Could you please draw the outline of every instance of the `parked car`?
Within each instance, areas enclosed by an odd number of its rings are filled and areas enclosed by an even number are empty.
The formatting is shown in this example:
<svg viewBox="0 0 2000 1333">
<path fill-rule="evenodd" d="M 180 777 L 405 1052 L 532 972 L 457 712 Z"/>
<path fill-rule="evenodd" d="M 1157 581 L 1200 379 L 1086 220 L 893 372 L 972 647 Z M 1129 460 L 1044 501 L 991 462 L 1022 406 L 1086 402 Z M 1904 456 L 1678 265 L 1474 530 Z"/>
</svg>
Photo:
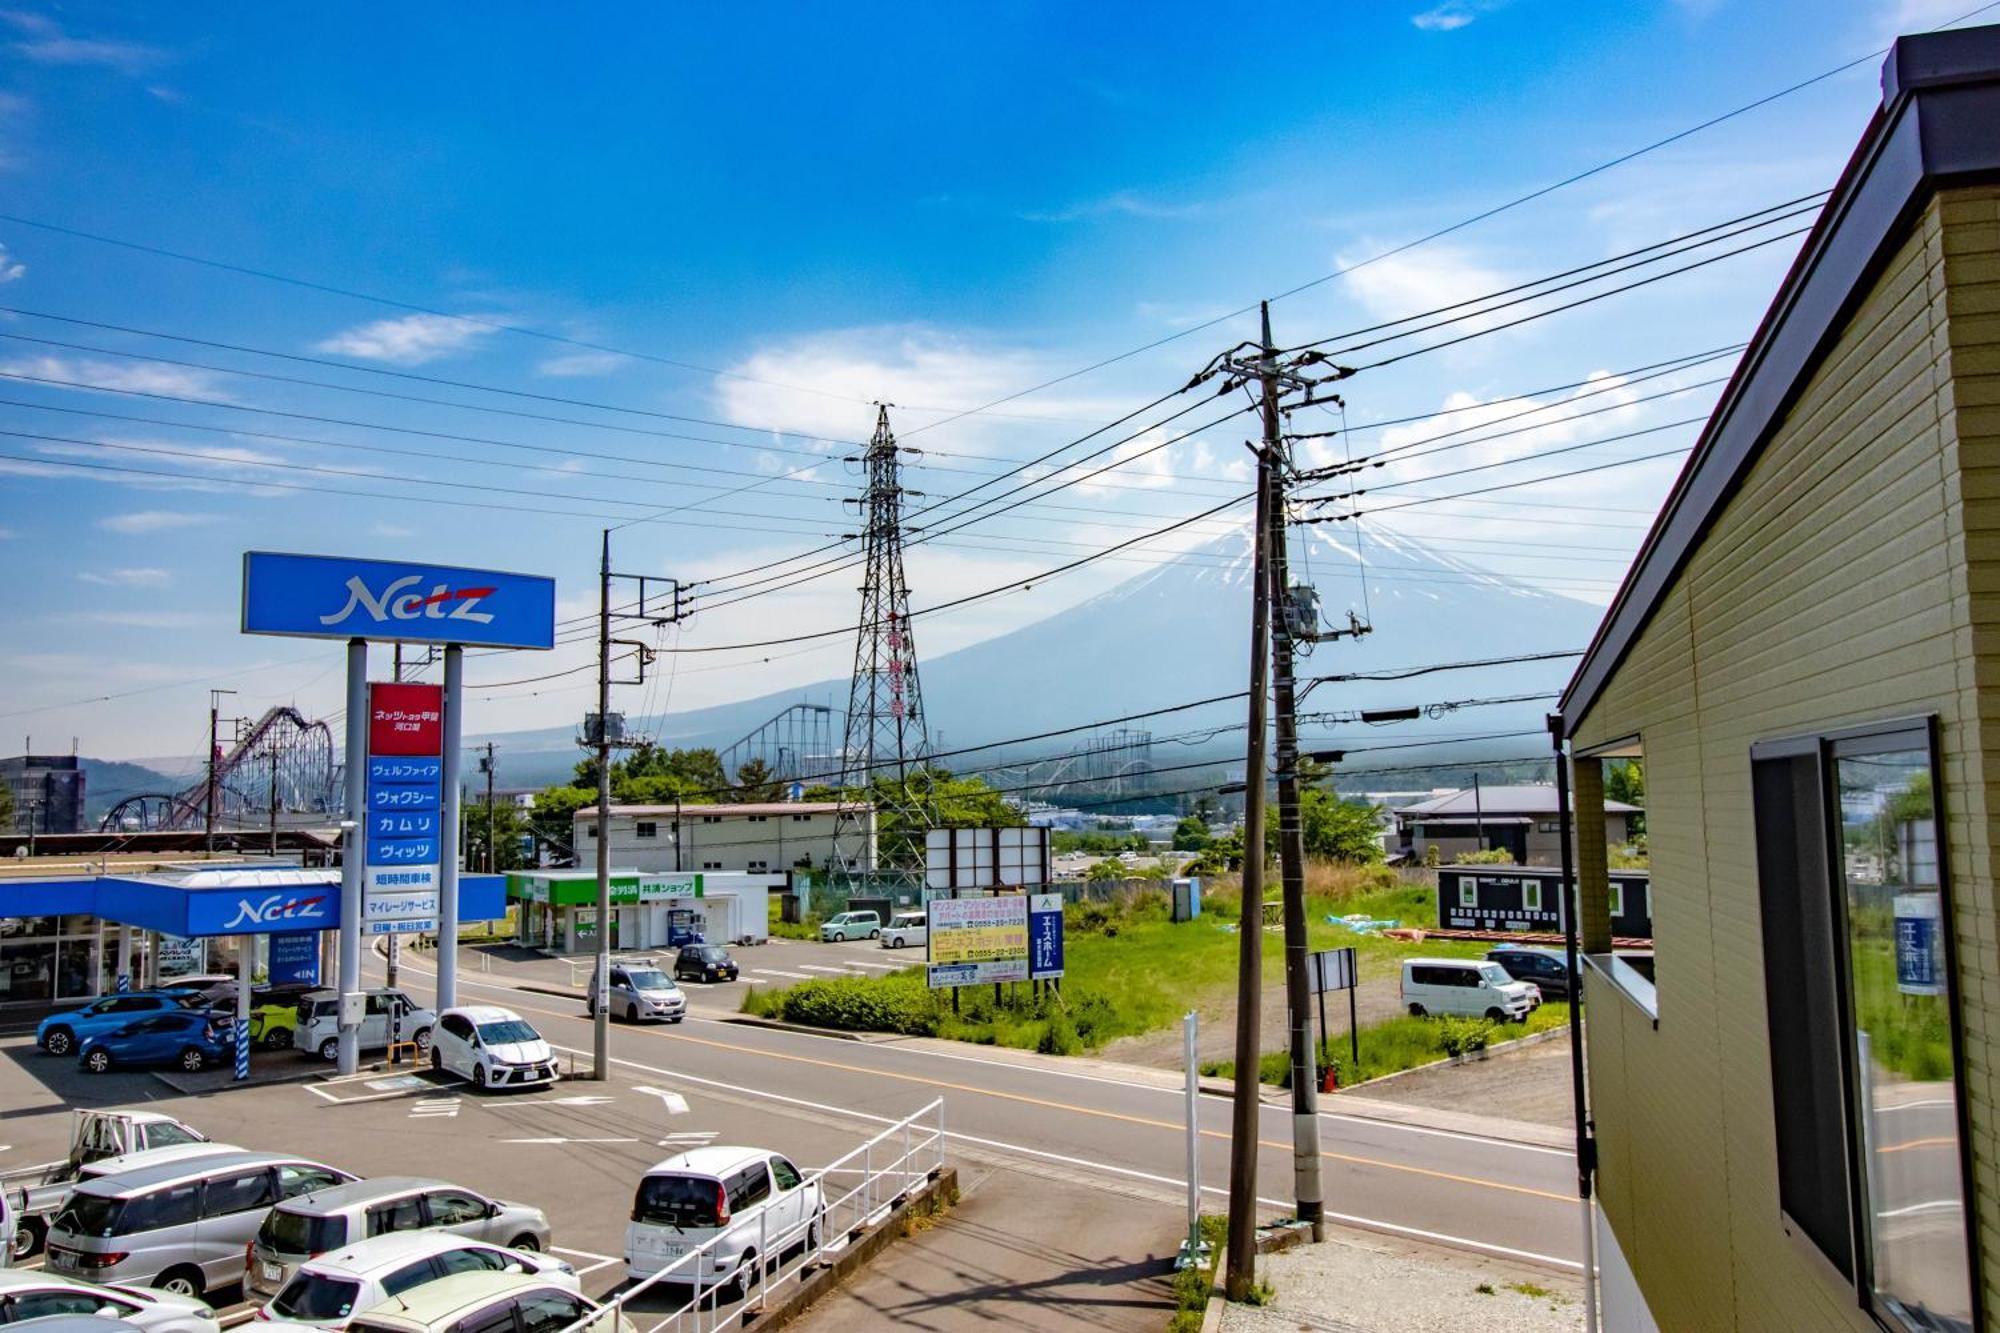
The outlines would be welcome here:
<svg viewBox="0 0 2000 1333">
<path fill-rule="evenodd" d="M 385 1049 L 392 1039 L 416 1042 L 420 1054 L 429 1051 L 437 1015 L 431 1010 L 419 1007 L 403 991 L 379 988 L 364 992 L 364 1018 L 359 1030 L 361 1050 Z M 293 1043 L 298 1049 L 317 1052 L 325 1061 L 334 1061 L 338 1054 L 338 994 L 330 989 L 316 989 L 301 998 Z"/>
<path fill-rule="evenodd" d="M 1545 997 L 1569 998 L 1569 976 L 1565 954 L 1553 949 L 1522 945 L 1493 948 L 1487 952 L 1486 959 L 1499 965 L 1515 980 L 1534 984 Z"/>
<path fill-rule="evenodd" d="M 572 1265 L 551 1255 L 504 1248 L 441 1231 L 422 1230 L 384 1233 L 306 1261 L 255 1316 L 261 1322 L 310 1326 L 330 1330 L 344 1329 L 354 1314 L 460 1272 L 493 1272 L 526 1274 L 573 1293 L 581 1293 L 581 1283 Z"/>
<path fill-rule="evenodd" d="M 713 1146 L 668 1158 L 649 1169 L 637 1188 L 624 1248 L 629 1276 L 635 1280 L 668 1270 L 669 1280 L 703 1288 L 727 1286 L 739 1291 L 756 1270 L 761 1235 L 769 1259 L 797 1246 L 817 1246 L 824 1223 L 825 1203 L 818 1180 L 807 1180 L 787 1158 L 760 1148 Z M 699 1247 L 719 1237 L 719 1243 L 705 1256 L 694 1256 Z"/>
<path fill-rule="evenodd" d="M 674 966 L 675 980 L 718 981 L 735 981 L 739 975 L 738 966 L 725 949 L 717 945 L 702 944 L 683 947 L 677 954 Z"/>
<path fill-rule="evenodd" d="M 126 1320 L 110 1316 L 96 1315 L 46 1315 L 9 1325 L 9 1333 L 136 1333 L 138 1326 Z"/>
<path fill-rule="evenodd" d="M 124 1287 L 107 1287 L 55 1277 L 42 1271 L 0 1269 L 0 1326 L 12 1330 L 24 1322 L 58 1316 L 91 1316 L 99 1326 L 110 1319 L 124 1320 L 147 1333 L 219 1333 L 215 1314 L 204 1302 L 189 1296 Z"/>
<path fill-rule="evenodd" d="M 355 1179 L 350 1174 L 322 1164 L 280 1153 L 240 1152 L 160 1165 L 79 1184 L 50 1224 L 47 1252 L 47 1272 L 99 1282 L 147 1283 L 169 1291 L 198 1297 L 210 1287 L 231 1286 L 243 1277 L 246 1250 L 274 1203 Z"/>
<path fill-rule="evenodd" d="M 874 910 L 860 910 L 839 913 L 823 922 L 820 929 L 821 942 L 845 941 L 862 938 L 875 939 L 881 935 L 881 919 Z"/>
<path fill-rule="evenodd" d="M 287 1049 L 294 1046 L 294 1035 L 299 1022 L 299 1009 L 306 997 L 319 987 L 303 983 L 282 983 L 253 989 L 250 1016 L 250 1034 L 252 1042 L 269 1049 Z"/>
<path fill-rule="evenodd" d="M 12 1257 L 17 1260 L 29 1258 L 43 1246 L 49 1219 L 65 1200 L 85 1169 L 95 1162 L 171 1145 L 205 1144 L 207 1140 L 200 1132 L 168 1115 L 149 1111 L 108 1108 L 73 1110 L 69 1149 L 64 1159 L 45 1171 L 40 1179 L 3 1193 L 11 1219 L 6 1231 L 12 1238 Z"/>
<path fill-rule="evenodd" d="M 159 989 L 106 996 L 78 1009 L 57 1012 L 41 1020 L 36 1029 L 36 1043 L 48 1054 L 62 1056 L 73 1054 L 84 1039 L 102 1032 L 109 1032 L 146 1016 L 185 1009 L 200 1002 L 197 992 L 180 989 Z"/>
<path fill-rule="evenodd" d="M 176 977 L 163 983 L 166 988 L 191 992 L 196 996 L 194 1003 L 201 1006 L 234 1009 L 238 980 L 236 976 L 225 973 L 211 973 Z"/>
<path fill-rule="evenodd" d="M 631 1022 L 659 1019 L 672 1023 L 681 1022 L 685 1016 L 686 996 L 654 959 L 613 960 L 610 971 L 608 1008 L 612 1014 L 622 1016 Z M 594 969 L 589 983 L 586 1004 L 587 1012 L 594 1016 L 598 1000 L 598 978 Z"/>
<path fill-rule="evenodd" d="M 1540 1001 L 1539 991 L 1531 984 L 1514 980 L 1499 964 L 1480 960 L 1419 958 L 1405 960 L 1402 971 L 1401 998 L 1410 1015 L 1421 1016 L 1431 1014 L 1467 1016 L 1524 1022 Z"/>
<path fill-rule="evenodd" d="M 256 1230 L 247 1255 L 246 1295 L 276 1296 L 306 1260 L 391 1232 L 435 1229 L 524 1251 L 546 1250 L 552 1237 L 548 1219 L 540 1209 L 528 1204 L 502 1202 L 440 1180 L 411 1177 L 381 1177 L 342 1184 L 290 1198 L 271 1210 Z"/>
<path fill-rule="evenodd" d="M 112 1031 L 99 1032 L 85 1038 L 78 1053 L 78 1065 L 92 1073 L 104 1073 L 121 1066 L 154 1066 L 173 1065 L 186 1072 L 196 1072 L 213 1064 L 225 1064 L 233 1058 L 233 1044 L 226 1039 L 215 1017 L 207 1011 L 186 1009 L 145 1016 Z"/>
<path fill-rule="evenodd" d="M 897 914 L 880 934 L 880 947 L 894 949 L 927 944 L 927 917 L 923 912 Z"/>
<path fill-rule="evenodd" d="M 583 1326 L 595 1333 L 634 1333 L 634 1326 L 623 1315 L 535 1274 L 483 1273 L 455 1273 L 353 1317 L 346 1327 L 358 1333 L 554 1333 L 600 1312 L 602 1317 Z"/>
<path fill-rule="evenodd" d="M 554 1053 L 536 1029 L 519 1014 L 501 1007 L 481 1005 L 449 1008 L 438 1019 L 430 1051 L 434 1069 L 470 1079 L 479 1088 L 550 1086 L 560 1077 Z"/>
</svg>

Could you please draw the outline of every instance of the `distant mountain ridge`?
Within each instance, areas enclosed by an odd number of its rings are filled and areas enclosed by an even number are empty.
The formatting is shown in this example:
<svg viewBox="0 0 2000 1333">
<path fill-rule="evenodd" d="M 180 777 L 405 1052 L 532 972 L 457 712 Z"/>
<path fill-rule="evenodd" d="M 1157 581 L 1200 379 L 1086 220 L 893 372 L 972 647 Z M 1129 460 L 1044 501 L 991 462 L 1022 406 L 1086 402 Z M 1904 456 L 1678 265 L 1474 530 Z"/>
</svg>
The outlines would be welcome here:
<svg viewBox="0 0 2000 1333">
<path fill-rule="evenodd" d="M 1237 532 L 1170 559 L 1070 609 L 991 639 L 920 663 L 930 729 L 947 751 L 1242 691 L 1247 678 L 1251 561 L 1247 532 Z M 1362 540 L 1368 573 L 1365 606 L 1372 634 L 1320 645 L 1299 667 L 1300 677 L 1371 672 L 1443 662 L 1583 649 L 1601 618 L 1597 607 L 1492 572 L 1410 538 L 1370 529 Z M 1319 685 L 1305 699 L 1305 712 L 1351 711 L 1556 692 L 1574 663 L 1561 659 L 1401 679 Z M 667 747 L 728 746 L 796 701 L 845 703 L 846 679 L 831 679 L 732 703 L 629 722 Z M 1539 729 L 1552 700 L 1457 710 L 1391 729 L 1303 723 L 1301 737 L 1365 746 Z M 1293 580 L 1319 586 L 1325 621 L 1344 626 L 1350 596 L 1364 610 L 1353 536 L 1311 527 L 1293 540 Z M 504 780 L 513 787 L 566 779 L 579 755 L 572 727 L 480 735 L 497 743 Z M 1153 755 L 1158 766 L 1241 750 L 1242 701 L 1128 724 L 1160 735 L 1238 723 L 1236 736 Z M 1388 764 L 1458 756 L 1450 743 L 1380 756 Z M 1544 747 L 1526 738 L 1484 743 L 1488 755 L 1532 753 Z M 1025 747 L 1039 754 L 1077 746 L 1088 732 Z M 945 762 L 966 770 L 1007 753 L 998 749 Z"/>
</svg>

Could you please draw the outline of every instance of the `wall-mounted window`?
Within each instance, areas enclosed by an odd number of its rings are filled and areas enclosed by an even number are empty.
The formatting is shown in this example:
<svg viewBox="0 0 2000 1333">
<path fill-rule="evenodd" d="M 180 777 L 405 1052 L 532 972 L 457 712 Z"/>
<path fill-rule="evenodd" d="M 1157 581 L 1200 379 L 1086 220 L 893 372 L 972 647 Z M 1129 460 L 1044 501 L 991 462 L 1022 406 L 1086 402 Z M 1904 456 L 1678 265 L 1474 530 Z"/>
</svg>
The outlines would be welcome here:
<svg viewBox="0 0 2000 1333">
<path fill-rule="evenodd" d="M 723 817 L 719 815 L 703 815 L 701 821 L 705 824 L 719 824 L 723 822 Z"/>
<path fill-rule="evenodd" d="M 761 815 L 751 815 L 747 817 L 748 822 L 767 822 L 769 816 Z"/>
<path fill-rule="evenodd" d="M 767 862 L 760 860 L 747 862 L 747 871 L 760 872 L 768 869 Z"/>
<path fill-rule="evenodd" d="M 653 839 L 658 837 L 658 825 L 656 821 L 636 821 L 635 826 L 635 837 L 642 839 Z"/>
<path fill-rule="evenodd" d="M 587 826 L 587 836 L 592 839 L 597 838 L 599 833 L 597 825 L 593 822 Z"/>
<path fill-rule="evenodd" d="M 1974 1328 L 1972 1236 L 1966 1204 L 1967 1167 L 1961 1130 L 1963 1063 L 1958 1047 L 1955 970 L 1931 727 L 1920 723 L 1864 733 L 1802 738 L 1758 747 L 1752 758 L 1781 1208 L 1791 1230 L 1818 1250 L 1889 1328 L 1929 1331 Z"/>
<path fill-rule="evenodd" d="M 1608 913 L 1614 920 L 1624 914 L 1624 885 L 1618 881 L 1612 880 L 1608 886 L 1608 897 L 1607 901 Z"/>
<path fill-rule="evenodd" d="M 718 861 L 703 861 L 701 869 L 705 871 L 718 871 L 722 870 L 722 863 Z"/>
<path fill-rule="evenodd" d="M 1458 885 L 1458 900 L 1460 908 L 1476 908 L 1478 904 L 1477 882 L 1472 876 L 1460 877 Z"/>
<path fill-rule="evenodd" d="M 1530 912 L 1540 912 L 1542 908 L 1542 883 L 1537 879 L 1526 879 L 1522 881 L 1523 909 Z"/>
</svg>

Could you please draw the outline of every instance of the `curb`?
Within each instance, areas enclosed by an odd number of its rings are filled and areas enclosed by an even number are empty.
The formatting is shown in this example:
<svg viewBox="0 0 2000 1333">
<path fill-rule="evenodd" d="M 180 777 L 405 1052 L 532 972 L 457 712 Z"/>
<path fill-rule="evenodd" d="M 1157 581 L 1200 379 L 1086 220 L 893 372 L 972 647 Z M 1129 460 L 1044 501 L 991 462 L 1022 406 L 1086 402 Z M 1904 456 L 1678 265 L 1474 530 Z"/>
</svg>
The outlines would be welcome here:
<svg viewBox="0 0 2000 1333">
<path fill-rule="evenodd" d="M 1359 1086 L 1375 1087 L 1412 1075 L 1431 1071 L 1443 1066 L 1478 1062 L 1519 1049 L 1567 1037 L 1570 1030 L 1565 1026 L 1504 1041 L 1484 1048 L 1482 1053 L 1470 1060 L 1458 1059 L 1450 1057 L 1379 1076 Z"/>
<path fill-rule="evenodd" d="M 878 1041 L 894 1037 L 898 1034 L 867 1034 L 788 1022 L 739 1012 L 715 1016 L 716 1021 L 738 1024 L 776 1031 L 787 1031 L 844 1040 L 862 1042 Z"/>
<path fill-rule="evenodd" d="M 744 1311 L 739 1322 L 744 1329 L 775 1330 L 791 1324 L 901 1235 L 904 1223 L 915 1216 L 934 1216 L 958 1199 L 958 1181 L 955 1167 L 946 1166 L 926 1184 L 894 1207 L 882 1221 L 845 1249 L 836 1260 L 805 1281 L 792 1294 L 767 1311 Z"/>
</svg>

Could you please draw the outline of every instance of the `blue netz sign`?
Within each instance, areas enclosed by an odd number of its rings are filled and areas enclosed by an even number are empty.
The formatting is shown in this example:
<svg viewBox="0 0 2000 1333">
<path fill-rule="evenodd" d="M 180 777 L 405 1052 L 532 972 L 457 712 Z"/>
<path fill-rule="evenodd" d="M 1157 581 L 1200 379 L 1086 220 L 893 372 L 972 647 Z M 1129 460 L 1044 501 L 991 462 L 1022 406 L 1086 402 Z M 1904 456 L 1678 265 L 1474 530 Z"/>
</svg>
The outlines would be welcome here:
<svg viewBox="0 0 2000 1333">
<path fill-rule="evenodd" d="M 549 577 L 441 565 L 264 552 L 245 552 L 241 626 L 244 633 L 347 639 L 548 649 L 554 644 L 555 582 Z"/>
</svg>

